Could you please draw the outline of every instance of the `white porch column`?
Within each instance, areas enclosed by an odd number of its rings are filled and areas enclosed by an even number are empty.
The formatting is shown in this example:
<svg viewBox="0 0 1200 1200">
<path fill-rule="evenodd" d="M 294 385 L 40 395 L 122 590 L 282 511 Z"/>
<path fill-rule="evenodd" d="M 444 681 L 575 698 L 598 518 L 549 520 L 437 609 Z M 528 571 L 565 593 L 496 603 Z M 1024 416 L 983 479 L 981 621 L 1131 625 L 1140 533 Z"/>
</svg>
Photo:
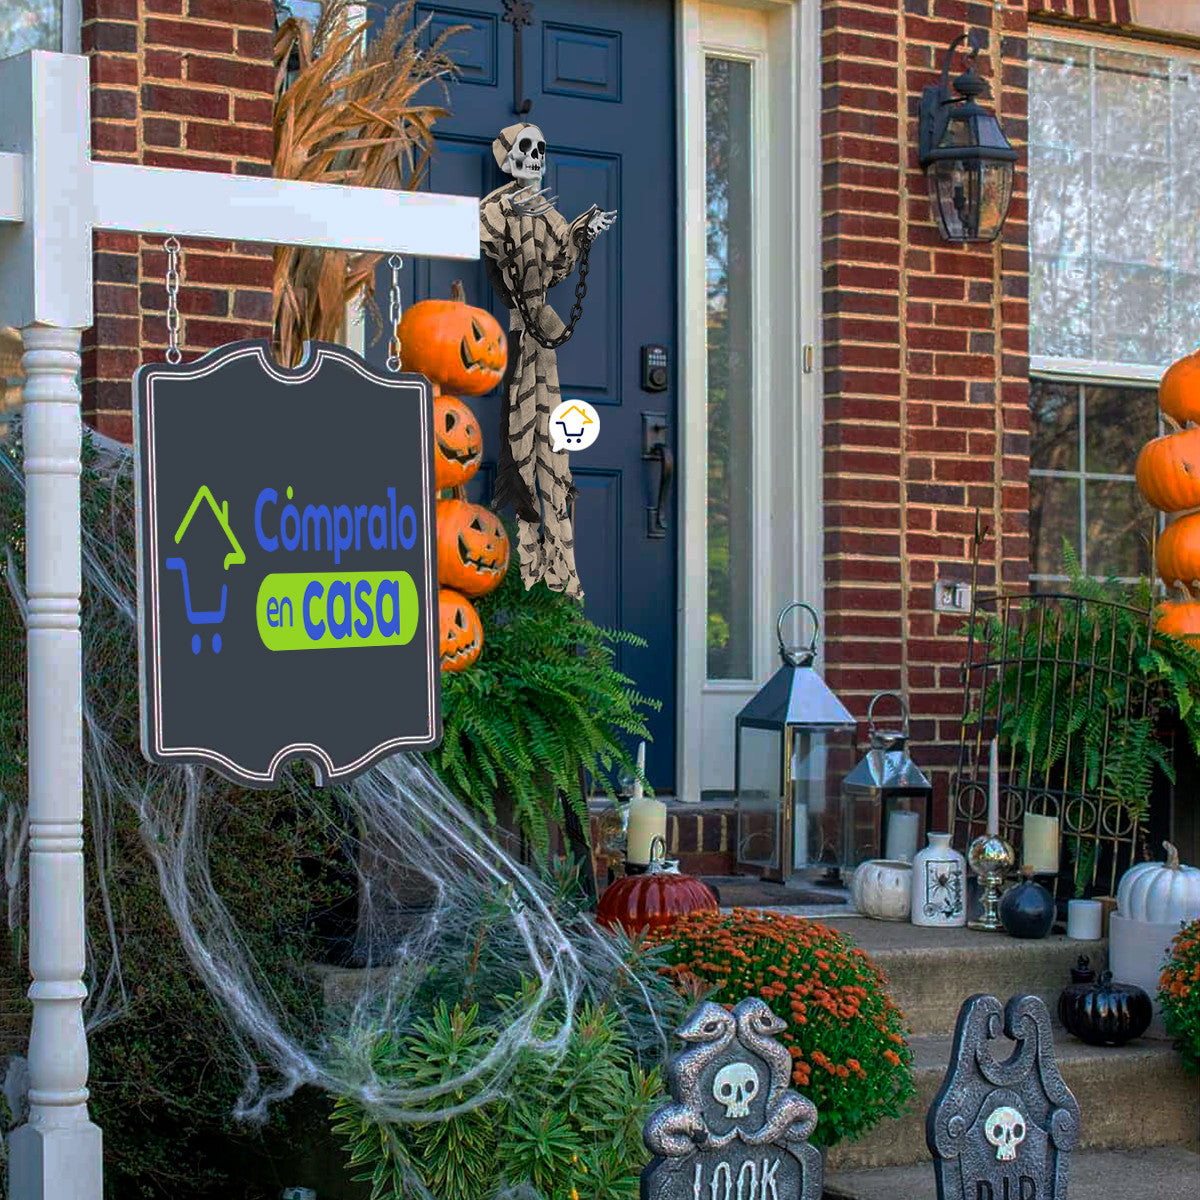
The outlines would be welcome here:
<svg viewBox="0 0 1200 1200">
<path fill-rule="evenodd" d="M 26 488 L 26 586 L 28 602 L 28 699 L 30 863 L 29 942 L 33 1014 L 29 1053 L 29 1121 L 10 1135 L 9 1194 L 17 1200 L 101 1200 L 101 1130 L 87 1119 L 88 1054 L 82 1017 L 84 954 L 84 875 L 83 852 L 80 597 L 80 395 L 75 381 L 80 362 L 80 330 L 32 324 L 24 328 L 23 426 Z"/>
</svg>

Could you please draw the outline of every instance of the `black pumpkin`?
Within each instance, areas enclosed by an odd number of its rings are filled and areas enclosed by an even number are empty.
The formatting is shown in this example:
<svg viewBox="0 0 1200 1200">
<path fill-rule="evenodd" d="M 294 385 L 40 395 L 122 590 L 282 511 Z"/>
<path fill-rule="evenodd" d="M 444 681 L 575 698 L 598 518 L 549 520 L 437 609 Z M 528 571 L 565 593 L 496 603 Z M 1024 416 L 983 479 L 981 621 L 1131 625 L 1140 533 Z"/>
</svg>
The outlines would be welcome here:
<svg viewBox="0 0 1200 1200">
<path fill-rule="evenodd" d="M 1024 880 L 1010 888 L 999 901 L 999 917 L 1006 931 L 1013 937 L 1034 939 L 1043 938 L 1050 932 L 1055 918 L 1055 902 L 1050 892 L 1034 880 L 1032 868 L 1023 868 Z"/>
<path fill-rule="evenodd" d="M 1152 1001 L 1143 989 L 1131 984 L 1113 983 L 1111 971 L 1105 970 L 1098 982 L 1086 956 L 1081 956 L 1077 967 L 1071 968 L 1072 982 L 1060 995 L 1058 1006 L 1059 1020 L 1068 1031 L 1090 1045 L 1121 1045 L 1142 1035 L 1150 1025 L 1153 1014 Z"/>
</svg>

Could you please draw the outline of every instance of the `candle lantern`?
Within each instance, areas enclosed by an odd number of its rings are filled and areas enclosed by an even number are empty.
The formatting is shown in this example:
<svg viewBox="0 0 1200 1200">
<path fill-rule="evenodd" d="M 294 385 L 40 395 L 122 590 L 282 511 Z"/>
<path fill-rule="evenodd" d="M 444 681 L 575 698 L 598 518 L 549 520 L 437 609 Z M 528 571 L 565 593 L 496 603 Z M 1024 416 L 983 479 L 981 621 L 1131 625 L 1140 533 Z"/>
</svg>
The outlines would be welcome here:
<svg viewBox="0 0 1200 1200">
<path fill-rule="evenodd" d="M 735 717 L 735 781 L 738 866 L 759 870 L 763 878 L 784 883 L 805 867 L 841 867 L 840 793 L 835 781 L 852 765 L 855 720 L 814 669 L 819 632 L 817 613 L 807 604 L 795 601 L 781 611 L 776 626 L 782 665 Z M 783 634 L 784 617 L 795 608 L 802 608 L 813 618 L 813 636 L 808 646 L 786 646 Z"/>
<path fill-rule="evenodd" d="M 930 782 L 909 756 L 909 711 L 901 695 L 895 692 L 880 692 L 873 697 L 868 708 L 869 751 L 847 776 L 843 785 L 843 834 L 842 865 L 849 869 L 871 859 L 912 861 L 918 849 L 923 848 L 932 820 L 933 789 Z M 875 724 L 875 706 L 884 698 L 895 698 L 901 709 L 900 728 L 884 728 Z"/>
</svg>

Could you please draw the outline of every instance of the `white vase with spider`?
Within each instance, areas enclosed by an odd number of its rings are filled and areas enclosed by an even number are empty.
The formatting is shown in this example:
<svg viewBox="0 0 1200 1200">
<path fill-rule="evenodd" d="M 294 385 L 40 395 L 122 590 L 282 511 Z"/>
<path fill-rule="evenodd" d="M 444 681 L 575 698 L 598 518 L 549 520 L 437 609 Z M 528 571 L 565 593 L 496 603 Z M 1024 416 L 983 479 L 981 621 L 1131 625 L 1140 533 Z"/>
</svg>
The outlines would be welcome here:
<svg viewBox="0 0 1200 1200">
<path fill-rule="evenodd" d="M 963 855 L 950 847 L 950 834 L 930 832 L 928 836 L 928 846 L 917 853 L 913 863 L 913 886 L 911 920 L 914 925 L 930 927 L 963 927 L 966 923 L 966 863 Z"/>
</svg>

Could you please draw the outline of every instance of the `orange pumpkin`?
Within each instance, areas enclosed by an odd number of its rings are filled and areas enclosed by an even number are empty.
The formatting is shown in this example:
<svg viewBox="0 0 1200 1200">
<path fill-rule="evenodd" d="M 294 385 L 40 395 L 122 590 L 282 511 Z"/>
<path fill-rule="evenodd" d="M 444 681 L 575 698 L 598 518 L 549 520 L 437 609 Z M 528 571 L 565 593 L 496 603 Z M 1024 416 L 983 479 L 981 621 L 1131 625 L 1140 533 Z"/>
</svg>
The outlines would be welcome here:
<svg viewBox="0 0 1200 1200">
<path fill-rule="evenodd" d="M 469 406 L 456 397 L 443 394 L 436 398 L 434 404 L 434 444 L 435 484 L 438 489 L 460 487 L 475 475 L 480 465 L 482 453 L 482 435 L 479 423 Z"/>
<path fill-rule="evenodd" d="M 611 884 L 601 896 L 597 907 L 596 920 L 609 929 L 620 927 L 630 935 L 647 928 L 651 932 L 670 926 L 679 916 L 698 911 L 720 911 L 717 899 L 711 888 L 700 880 L 653 862 L 646 873 L 625 876 Z"/>
<path fill-rule="evenodd" d="M 441 669 L 448 672 L 460 672 L 474 664 L 479 657 L 483 646 L 483 629 L 477 611 L 466 597 L 449 588 L 441 587 L 439 592 L 440 655 Z"/>
<path fill-rule="evenodd" d="M 1162 411 L 1182 427 L 1187 421 L 1200 422 L 1200 350 L 1178 360 L 1167 369 L 1159 383 L 1159 404 Z"/>
<path fill-rule="evenodd" d="M 1171 601 L 1159 605 L 1156 628 L 1159 632 L 1172 635 L 1187 641 L 1195 646 L 1200 647 L 1200 603 Z"/>
<path fill-rule="evenodd" d="M 487 508 L 457 499 L 438 501 L 437 508 L 438 561 L 439 582 L 468 596 L 477 597 L 491 593 L 503 580 L 509 563 L 509 545 L 507 535 L 499 518 Z"/>
<path fill-rule="evenodd" d="M 1190 585 L 1200 578 L 1200 513 L 1178 518 L 1165 528 L 1156 545 L 1156 565 L 1159 576 L 1169 588 L 1173 588 L 1179 583 Z"/>
<path fill-rule="evenodd" d="M 1175 512 L 1200 506 L 1200 428 L 1193 428 L 1153 439 L 1144 446 L 1138 457 L 1135 471 L 1138 487 L 1145 499 L 1155 508 L 1164 512 Z"/>
<path fill-rule="evenodd" d="M 484 309 L 467 305 L 461 282 L 456 281 L 449 300 L 425 300 L 413 305 L 403 314 L 398 329 L 402 361 L 405 368 L 425 375 L 443 389 L 456 394 L 473 396 L 482 395 L 493 389 L 502 379 L 507 361 L 507 348 L 504 332 L 494 317 Z"/>
</svg>

